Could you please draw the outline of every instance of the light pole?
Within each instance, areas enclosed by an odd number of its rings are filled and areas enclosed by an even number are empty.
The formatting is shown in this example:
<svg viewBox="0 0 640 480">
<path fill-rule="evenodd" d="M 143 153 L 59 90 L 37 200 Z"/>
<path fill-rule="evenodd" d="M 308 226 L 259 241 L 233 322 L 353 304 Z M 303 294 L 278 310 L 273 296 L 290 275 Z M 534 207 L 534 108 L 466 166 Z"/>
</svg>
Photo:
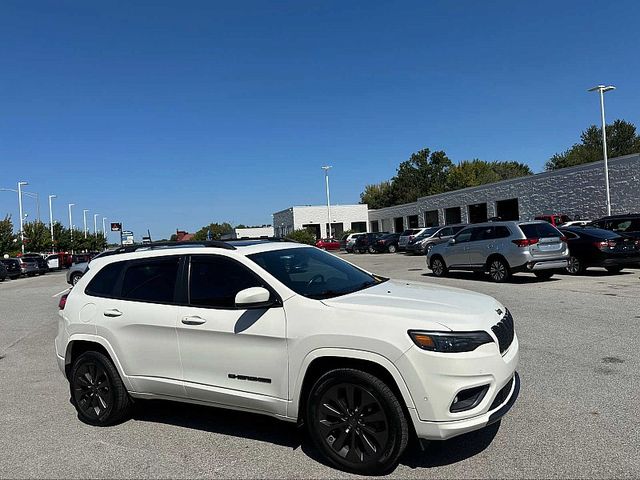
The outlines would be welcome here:
<svg viewBox="0 0 640 480">
<path fill-rule="evenodd" d="M 100 215 L 98 214 L 94 214 L 94 235 L 98 236 L 97 235 L 97 217 Z"/>
<path fill-rule="evenodd" d="M 104 241 L 106 242 L 106 223 L 107 217 L 103 217 L 102 220 L 102 232 Z"/>
<path fill-rule="evenodd" d="M 53 222 L 52 203 L 52 199 L 57 198 L 56 194 L 52 194 L 48 196 L 49 200 L 49 204 L 50 222 L 50 229 L 52 245 L 52 247 L 55 251 L 55 248 L 53 247 L 54 243 L 54 229 Z"/>
<path fill-rule="evenodd" d="M 71 246 L 72 254 L 73 252 L 73 231 L 72 212 L 72 207 L 76 204 L 70 203 L 68 204 L 69 222 L 70 234 Z"/>
<path fill-rule="evenodd" d="M 90 211 L 87 209 L 83 209 L 83 217 L 84 233 L 84 237 L 86 240 L 87 236 L 87 226 L 86 213 Z"/>
<path fill-rule="evenodd" d="M 24 181 L 20 181 L 17 183 L 18 195 L 19 204 L 20 226 L 21 247 L 21 251 L 24 255 L 25 248 L 24 247 L 24 233 L 23 229 L 24 225 L 23 206 L 22 203 L 22 186 L 28 185 L 28 182 Z"/>
<path fill-rule="evenodd" d="M 328 228 L 328 238 L 331 238 L 331 217 L 330 200 L 329 187 L 329 183 L 328 170 L 333 167 L 331 166 L 322 166 L 321 168 L 324 170 L 325 174 L 326 191 L 327 201 Z"/>
<path fill-rule="evenodd" d="M 609 181 L 608 162 L 606 135 L 605 110 L 604 107 L 604 93 L 611 90 L 613 90 L 617 87 L 613 86 L 598 85 L 588 90 L 589 92 L 598 91 L 600 96 L 601 117 L 603 145 L 603 152 L 606 194 L 607 208 L 607 216 L 611 215 L 611 205 Z"/>
</svg>

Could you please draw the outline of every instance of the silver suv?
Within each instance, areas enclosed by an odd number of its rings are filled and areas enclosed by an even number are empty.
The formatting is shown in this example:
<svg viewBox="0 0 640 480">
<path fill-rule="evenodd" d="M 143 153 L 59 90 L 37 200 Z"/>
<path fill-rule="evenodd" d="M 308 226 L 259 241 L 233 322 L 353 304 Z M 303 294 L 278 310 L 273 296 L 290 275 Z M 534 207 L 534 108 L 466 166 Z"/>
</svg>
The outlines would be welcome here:
<svg viewBox="0 0 640 480">
<path fill-rule="evenodd" d="M 467 226 L 466 224 L 462 224 L 458 225 L 451 225 L 440 227 L 431 227 L 424 230 L 424 231 L 408 242 L 406 248 L 407 252 L 423 255 L 427 254 L 435 245 L 446 242 L 461 230 Z"/>
<path fill-rule="evenodd" d="M 468 226 L 447 242 L 433 247 L 427 255 L 427 265 L 436 277 L 445 276 L 449 270 L 468 270 L 488 273 L 493 282 L 506 282 L 515 272 L 531 272 L 541 279 L 547 279 L 552 277 L 554 270 L 564 268 L 567 264 L 569 254 L 566 239 L 560 231 L 548 223 L 541 221 L 528 222 L 510 221 L 490 222 Z"/>
</svg>

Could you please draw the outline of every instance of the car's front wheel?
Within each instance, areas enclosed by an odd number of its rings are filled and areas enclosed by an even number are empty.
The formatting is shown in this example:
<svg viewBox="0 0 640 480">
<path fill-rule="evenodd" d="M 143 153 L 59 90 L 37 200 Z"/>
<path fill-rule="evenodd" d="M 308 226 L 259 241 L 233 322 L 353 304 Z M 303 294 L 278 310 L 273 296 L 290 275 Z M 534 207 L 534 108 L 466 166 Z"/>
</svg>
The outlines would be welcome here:
<svg viewBox="0 0 640 480">
<path fill-rule="evenodd" d="M 316 446 L 328 460 L 342 470 L 362 474 L 379 474 L 387 472 L 396 465 L 398 459 L 405 449 L 409 438 L 408 424 L 400 401 L 387 384 L 375 376 L 359 370 L 346 368 L 329 371 L 319 378 L 311 390 L 307 405 L 306 419 L 309 433 Z"/>
<path fill-rule="evenodd" d="M 375 248 L 373 246 L 369 246 L 368 248 L 368 252 L 371 254 L 375 254 L 376 252 Z"/>
<path fill-rule="evenodd" d="M 389 253 L 395 253 L 397 251 L 397 247 L 394 245 L 389 245 L 388 249 Z"/>
<path fill-rule="evenodd" d="M 131 400 L 117 371 L 110 359 L 100 352 L 90 351 L 82 354 L 74 361 L 69 379 L 71 394 L 71 400 L 77 411 L 79 419 L 85 423 L 96 426 L 107 426 L 120 422 L 128 413 L 131 406 Z"/>
<path fill-rule="evenodd" d="M 448 271 L 446 265 L 444 261 L 441 257 L 437 256 L 431 260 L 431 269 L 433 274 L 437 277 L 441 277 L 446 275 Z"/>
</svg>

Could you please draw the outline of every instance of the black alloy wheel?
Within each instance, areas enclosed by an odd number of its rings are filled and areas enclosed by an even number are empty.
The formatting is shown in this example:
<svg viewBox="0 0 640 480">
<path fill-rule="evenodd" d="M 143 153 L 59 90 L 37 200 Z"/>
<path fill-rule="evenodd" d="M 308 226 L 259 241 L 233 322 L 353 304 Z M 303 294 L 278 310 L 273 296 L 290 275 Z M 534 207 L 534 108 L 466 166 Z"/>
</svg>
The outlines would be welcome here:
<svg viewBox="0 0 640 480">
<path fill-rule="evenodd" d="M 511 273 L 508 264 L 502 258 L 496 257 L 490 261 L 489 266 L 489 276 L 492 281 L 498 283 L 506 282 L 510 277 Z"/>
<path fill-rule="evenodd" d="M 565 269 L 569 274 L 574 275 L 580 275 L 585 272 L 585 268 L 583 262 L 579 258 L 574 256 L 569 256 L 568 263 Z"/>
<path fill-rule="evenodd" d="M 439 277 L 445 276 L 447 273 L 447 268 L 444 261 L 441 257 L 436 257 L 431 260 L 431 269 L 434 276 Z"/>
<path fill-rule="evenodd" d="M 318 380 L 312 390 L 308 403 L 307 422 L 310 435 L 316 445 L 327 458 L 340 469 L 351 472 L 363 474 L 384 473 L 394 466 L 407 445 L 408 439 L 408 425 L 401 405 L 396 396 L 385 383 L 373 375 L 354 369 L 339 369 L 328 372 Z"/>
<path fill-rule="evenodd" d="M 96 426 L 107 426 L 118 422 L 127 414 L 131 405 L 131 401 L 115 367 L 109 359 L 101 353 L 89 351 L 83 354 L 75 361 L 70 376 L 71 400 L 77 411 L 79 419 L 88 424 Z"/>
</svg>

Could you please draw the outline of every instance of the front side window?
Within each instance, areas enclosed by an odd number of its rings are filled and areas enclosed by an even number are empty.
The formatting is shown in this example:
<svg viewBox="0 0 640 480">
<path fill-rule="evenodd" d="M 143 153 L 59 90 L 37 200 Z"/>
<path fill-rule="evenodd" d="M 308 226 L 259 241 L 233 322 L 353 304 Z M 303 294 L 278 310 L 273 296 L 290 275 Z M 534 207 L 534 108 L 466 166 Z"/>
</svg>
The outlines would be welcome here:
<svg viewBox="0 0 640 480">
<path fill-rule="evenodd" d="M 490 226 L 485 227 L 478 227 L 474 228 L 474 230 L 472 234 L 471 241 L 477 241 L 490 240 L 494 238 L 494 227 Z"/>
<path fill-rule="evenodd" d="M 474 228 L 468 228 L 461 231 L 454 237 L 457 245 L 457 243 L 465 243 L 470 241 Z"/>
<path fill-rule="evenodd" d="M 369 274 L 335 256 L 315 248 L 292 248 L 251 254 L 248 257 L 290 289 L 299 294 L 309 298 L 322 299 L 343 295 L 367 288 L 387 280 Z"/>
<path fill-rule="evenodd" d="M 242 290 L 252 287 L 266 287 L 265 283 L 243 265 L 232 259 L 217 255 L 199 255 L 191 257 L 190 268 L 189 293 L 189 303 L 193 306 L 216 308 L 234 308 L 236 294 Z"/>
<path fill-rule="evenodd" d="M 132 300 L 145 302 L 162 303 L 170 304 L 175 303 L 175 290 L 179 261 L 179 256 L 156 259 L 151 259 L 141 262 L 132 262 L 126 270 L 122 283 L 121 298 L 128 300 Z"/>
</svg>

